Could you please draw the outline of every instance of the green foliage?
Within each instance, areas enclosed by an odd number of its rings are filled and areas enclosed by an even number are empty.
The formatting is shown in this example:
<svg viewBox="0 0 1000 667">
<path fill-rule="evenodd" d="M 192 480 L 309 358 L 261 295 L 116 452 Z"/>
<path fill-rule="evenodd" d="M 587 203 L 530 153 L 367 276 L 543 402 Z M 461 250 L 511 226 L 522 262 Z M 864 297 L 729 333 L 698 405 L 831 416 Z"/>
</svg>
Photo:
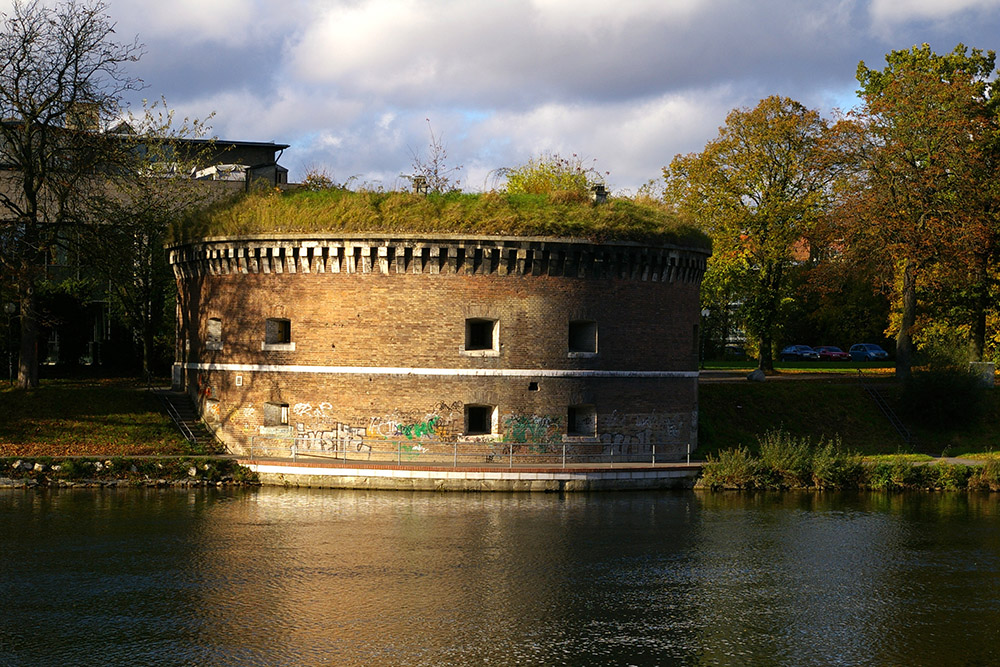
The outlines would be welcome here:
<svg viewBox="0 0 1000 667">
<path fill-rule="evenodd" d="M 1000 460 L 990 460 L 983 466 L 940 463 L 934 464 L 915 461 L 910 456 L 885 457 L 869 461 L 843 449 L 839 438 L 822 438 L 814 448 L 806 438 L 796 438 L 779 429 L 767 433 L 760 441 L 760 456 L 756 457 L 743 447 L 721 451 L 717 457 L 710 456 L 703 469 L 701 486 L 712 489 L 777 489 L 800 488 L 833 489 L 868 489 L 882 491 L 925 490 L 1000 490 Z"/>
<path fill-rule="evenodd" d="M 710 489 L 751 489 L 758 486 L 758 474 L 760 466 L 757 460 L 751 456 L 748 450 L 742 447 L 720 451 L 717 458 L 710 455 L 703 468 L 702 475 L 702 483 Z"/>
<path fill-rule="evenodd" d="M 758 343 L 760 368 L 772 369 L 772 344 L 781 322 L 780 304 L 789 296 L 796 244 L 811 234 L 827 207 L 829 184 L 836 172 L 828 168 L 826 145 L 828 126 L 819 114 L 786 97 L 770 96 L 753 109 L 732 110 L 717 138 L 709 142 L 701 153 L 676 156 L 663 173 L 666 183 L 664 197 L 676 210 L 712 235 L 713 249 L 704 283 L 704 301 L 713 311 L 737 303 L 739 324 Z"/>
<path fill-rule="evenodd" d="M 811 481 L 813 452 L 808 437 L 797 438 L 780 429 L 774 429 L 766 432 L 759 440 L 759 447 L 761 463 L 764 468 L 775 473 L 774 486 L 785 488 L 796 488 L 809 485 Z"/>
<path fill-rule="evenodd" d="M 839 436 L 832 439 L 822 439 L 813 453 L 812 469 L 814 485 L 819 488 L 830 489 L 836 489 L 857 488 L 863 481 L 864 467 L 859 456 L 843 450 Z"/>
<path fill-rule="evenodd" d="M 937 482 L 933 486 L 936 488 L 952 491 L 970 488 L 970 480 L 975 468 L 970 466 L 959 464 L 943 465 L 937 465 L 932 467 L 937 473 Z"/>
<path fill-rule="evenodd" d="M 583 202 L 589 200 L 591 186 L 604 181 L 593 165 L 594 161 L 589 165 L 575 153 L 569 158 L 565 158 L 558 154 L 549 154 L 536 158 L 531 158 L 527 164 L 505 170 L 507 178 L 506 193 L 511 194 L 541 194 L 550 195 L 560 200 Z"/>
<path fill-rule="evenodd" d="M 637 203 L 627 199 L 612 199 L 605 205 L 562 201 L 547 195 L 487 193 L 483 194 L 446 193 L 423 196 L 404 192 L 353 191 L 338 189 L 315 191 L 249 193 L 234 201 L 220 202 L 183 220 L 173 227 L 172 241 L 177 242 L 218 235 L 242 235 L 273 232 L 362 232 L 413 233 L 426 232 L 577 237 L 598 241 L 623 240 L 658 242 L 707 247 L 710 243 L 703 233 L 681 222 L 663 207 Z"/>
<path fill-rule="evenodd" d="M 984 491 L 1000 491 L 1000 459 L 991 459 L 986 461 L 984 465 L 973 471 L 968 480 L 968 488 L 971 490 Z"/>
<path fill-rule="evenodd" d="M 892 286 L 901 308 L 891 327 L 897 332 L 897 373 L 903 379 L 911 374 L 915 334 L 927 324 L 927 314 L 950 321 L 948 328 L 964 327 L 973 342 L 974 356 L 979 358 L 985 345 L 985 318 L 996 302 L 993 288 L 999 238 L 994 216 L 1000 197 L 998 182 L 998 135 L 996 86 L 991 83 L 996 55 L 959 44 L 951 53 L 938 55 L 926 44 L 888 53 L 883 70 L 871 70 L 861 61 L 856 72 L 864 105 L 850 122 L 842 123 L 847 150 L 855 159 L 848 182 L 843 183 L 842 238 L 847 239 L 851 255 L 880 259 L 885 283 Z"/>
</svg>

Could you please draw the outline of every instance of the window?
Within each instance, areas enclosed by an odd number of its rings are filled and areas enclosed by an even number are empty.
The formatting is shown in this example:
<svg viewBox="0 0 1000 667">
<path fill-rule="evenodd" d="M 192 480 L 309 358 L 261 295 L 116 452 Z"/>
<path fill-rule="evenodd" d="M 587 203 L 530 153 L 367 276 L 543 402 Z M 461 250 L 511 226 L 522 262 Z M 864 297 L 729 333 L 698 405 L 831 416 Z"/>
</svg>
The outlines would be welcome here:
<svg viewBox="0 0 1000 667">
<path fill-rule="evenodd" d="M 588 320 L 569 321 L 569 328 L 568 349 L 571 356 L 582 356 L 593 355 L 597 353 L 597 322 Z"/>
<path fill-rule="evenodd" d="M 465 435 L 488 435 L 494 433 L 495 429 L 496 414 L 496 410 L 494 406 L 482 405 L 467 405 L 465 409 Z"/>
<path fill-rule="evenodd" d="M 291 339 L 290 320 L 281 318 L 270 318 L 266 320 L 265 333 L 265 339 L 262 345 L 262 350 L 269 351 L 295 351 L 295 344 Z"/>
<path fill-rule="evenodd" d="M 289 412 L 288 404 L 271 403 L 269 402 L 264 404 L 263 414 L 264 422 L 264 426 L 288 426 Z"/>
<path fill-rule="evenodd" d="M 595 406 L 591 405 L 576 405 L 568 407 L 567 422 L 567 435 L 572 436 L 595 437 L 597 432 L 597 419 Z"/>
<path fill-rule="evenodd" d="M 466 320 L 465 333 L 465 345 L 461 352 L 473 355 L 486 356 L 497 356 L 499 352 L 499 328 L 497 319 L 470 318 Z"/>
<path fill-rule="evenodd" d="M 206 349 L 211 350 L 223 350 L 222 335 L 222 320 L 219 318 L 210 318 L 207 323 L 207 332 Z"/>
<path fill-rule="evenodd" d="M 290 324 L 290 320 L 273 318 L 266 321 L 265 343 L 274 344 L 285 344 L 291 342 Z"/>
</svg>

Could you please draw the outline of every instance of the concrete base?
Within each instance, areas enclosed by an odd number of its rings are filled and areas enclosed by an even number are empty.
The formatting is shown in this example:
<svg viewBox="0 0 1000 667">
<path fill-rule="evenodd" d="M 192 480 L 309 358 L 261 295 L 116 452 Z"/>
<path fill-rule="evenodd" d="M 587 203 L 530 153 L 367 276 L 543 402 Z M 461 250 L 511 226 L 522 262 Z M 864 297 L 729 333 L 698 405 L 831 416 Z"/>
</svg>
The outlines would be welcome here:
<svg viewBox="0 0 1000 667">
<path fill-rule="evenodd" d="M 486 492 L 582 492 L 615 490 L 680 489 L 692 488 L 700 475 L 701 464 L 667 464 L 663 465 L 596 468 L 440 468 L 381 465 L 377 466 L 335 465 L 288 461 L 240 460 L 240 464 L 256 472 L 264 485 L 354 489 Z"/>
</svg>

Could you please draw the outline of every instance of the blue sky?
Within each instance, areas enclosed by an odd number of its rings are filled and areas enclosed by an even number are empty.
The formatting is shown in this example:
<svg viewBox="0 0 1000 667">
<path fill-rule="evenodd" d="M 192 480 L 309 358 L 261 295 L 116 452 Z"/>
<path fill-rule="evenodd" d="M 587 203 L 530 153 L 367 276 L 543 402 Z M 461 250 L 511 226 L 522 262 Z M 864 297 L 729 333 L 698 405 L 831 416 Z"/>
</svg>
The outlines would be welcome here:
<svg viewBox="0 0 1000 667">
<path fill-rule="evenodd" d="M 771 93 L 789 96 L 828 115 L 833 107 L 852 104 L 857 62 L 880 67 L 887 52 L 927 42 L 938 52 L 950 51 L 958 42 L 985 49 L 1000 49 L 1000 0 L 530 0 L 108 0 L 107 7 L 122 40 L 137 35 L 148 51 L 131 70 L 147 84 L 141 97 L 164 98 L 180 114 L 203 118 L 214 112 L 213 135 L 233 139 L 273 141 L 291 144 L 281 160 L 296 181 L 310 168 L 323 169 L 336 179 L 399 187 L 399 174 L 412 171 L 412 152 L 427 153 L 428 120 L 447 148 L 450 164 L 460 165 L 463 188 L 481 191 L 496 168 L 517 165 L 543 153 L 575 154 L 595 162 L 614 191 L 633 190 L 656 177 L 675 154 L 700 150 L 734 107 L 751 107 Z"/>
</svg>

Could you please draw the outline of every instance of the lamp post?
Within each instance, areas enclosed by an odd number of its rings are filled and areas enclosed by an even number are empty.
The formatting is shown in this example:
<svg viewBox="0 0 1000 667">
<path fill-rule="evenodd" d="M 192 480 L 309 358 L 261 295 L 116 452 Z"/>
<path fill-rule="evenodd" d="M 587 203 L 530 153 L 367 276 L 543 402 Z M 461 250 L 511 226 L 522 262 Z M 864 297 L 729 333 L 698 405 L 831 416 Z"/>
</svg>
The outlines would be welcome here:
<svg viewBox="0 0 1000 667">
<path fill-rule="evenodd" d="M 707 308 L 703 308 L 700 313 L 701 317 L 701 325 L 699 328 L 700 339 L 699 368 L 703 371 L 705 367 L 704 362 L 704 351 L 706 334 L 705 329 L 705 324 L 710 314 L 710 310 Z"/>
<path fill-rule="evenodd" d="M 8 350 L 8 372 L 10 385 L 14 385 L 13 366 L 13 331 L 12 322 L 17 309 L 17 304 L 13 302 L 6 302 L 4 305 L 4 311 L 7 317 L 8 331 L 7 352 Z"/>
</svg>

